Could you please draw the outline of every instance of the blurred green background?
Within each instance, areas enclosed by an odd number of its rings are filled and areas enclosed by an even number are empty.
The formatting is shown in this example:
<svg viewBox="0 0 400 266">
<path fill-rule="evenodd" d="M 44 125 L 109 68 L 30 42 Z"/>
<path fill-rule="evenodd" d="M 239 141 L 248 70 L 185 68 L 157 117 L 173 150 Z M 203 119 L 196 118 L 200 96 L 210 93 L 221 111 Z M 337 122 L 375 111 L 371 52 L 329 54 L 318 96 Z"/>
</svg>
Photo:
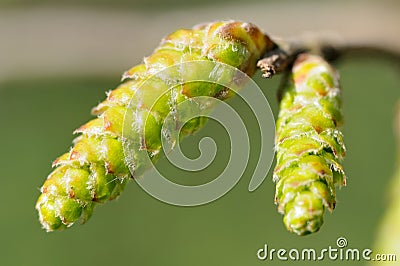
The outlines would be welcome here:
<svg viewBox="0 0 400 266">
<path fill-rule="evenodd" d="M 273 202 L 274 185 L 270 174 L 260 188 L 251 194 L 247 189 L 257 158 L 256 153 L 252 153 L 248 168 L 238 185 L 229 193 L 220 199 L 204 206 L 187 208 L 167 205 L 149 196 L 135 183 L 131 182 L 118 200 L 97 208 L 91 220 L 84 226 L 77 225 L 66 231 L 47 234 L 40 227 L 34 206 L 42 183 L 51 169 L 51 161 L 71 147 L 72 131 L 90 118 L 90 109 L 104 98 L 104 92 L 115 87 L 119 82 L 120 74 L 129 67 L 136 64 L 156 46 L 161 38 L 173 30 L 206 21 L 230 18 L 251 21 L 277 36 L 292 37 L 321 33 L 348 41 L 383 44 L 395 49 L 399 48 L 397 23 L 400 7 L 397 1 L 337 1 L 333 4 L 316 1 L 241 1 L 223 2 L 201 1 L 193 5 L 186 1 L 167 2 L 159 0 L 147 1 L 58 1 L 57 5 L 50 1 L 20 1 L 0 1 L 0 91 L 1 151 L 0 156 L 2 180 L 0 234 L 0 265 L 261 265 L 273 262 L 257 260 L 256 253 L 265 243 L 274 248 L 311 248 L 320 249 L 335 245 L 337 237 L 346 237 L 350 247 L 363 249 L 372 247 L 379 221 L 385 210 L 387 186 L 394 170 L 396 154 L 392 127 L 393 113 L 396 101 L 400 98 L 400 81 L 399 68 L 389 61 L 374 57 L 345 58 L 337 64 L 342 78 L 345 106 L 345 140 L 348 151 L 344 166 L 348 176 L 348 186 L 338 191 L 338 204 L 333 214 L 325 213 L 325 223 L 320 232 L 306 237 L 299 237 L 287 232 Z M 228 155 L 226 132 L 216 123 L 210 122 L 197 135 L 184 139 L 183 148 L 189 157 L 199 155 L 195 144 L 203 136 L 213 136 L 220 148 L 217 160 L 210 168 L 191 176 L 167 166 L 166 161 L 161 161 L 159 166 L 175 180 L 187 183 L 201 183 L 218 174 Z M 275 116 L 278 112 L 276 94 L 280 77 L 264 81 L 257 72 L 256 81 L 268 97 Z M 352 265 L 365 263 L 324 260 L 321 265 L 347 264 Z M 243 104 L 238 98 L 229 102 L 240 109 Z M 243 118 L 252 118 L 248 110 L 243 108 Z M 249 131 L 254 131 L 255 123 L 248 119 Z M 273 265 L 290 264 L 285 262 L 274 261 Z M 255 147 L 260 139 L 255 138 L 252 143 Z"/>
</svg>

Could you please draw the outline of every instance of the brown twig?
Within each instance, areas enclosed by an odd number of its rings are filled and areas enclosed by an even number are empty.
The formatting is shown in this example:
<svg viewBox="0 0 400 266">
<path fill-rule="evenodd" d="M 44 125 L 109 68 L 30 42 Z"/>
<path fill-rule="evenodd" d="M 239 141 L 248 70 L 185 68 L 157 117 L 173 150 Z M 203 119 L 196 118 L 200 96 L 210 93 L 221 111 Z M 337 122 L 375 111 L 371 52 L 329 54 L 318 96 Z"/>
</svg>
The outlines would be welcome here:
<svg viewBox="0 0 400 266">
<path fill-rule="evenodd" d="M 361 57 L 369 56 L 380 57 L 394 62 L 400 66 L 400 51 L 394 50 L 389 47 L 357 44 L 353 44 L 337 43 L 329 41 L 325 41 L 308 43 L 305 41 L 301 42 L 285 43 L 276 44 L 276 48 L 266 54 L 263 59 L 259 60 L 257 65 L 261 70 L 263 78 L 270 78 L 274 75 L 284 72 L 292 63 L 299 54 L 305 52 L 311 52 L 319 54 L 329 61 L 336 61 L 343 58 L 351 56 L 363 56 Z"/>
<path fill-rule="evenodd" d="M 281 48 L 277 46 L 276 49 L 274 49 L 266 54 L 264 58 L 258 61 L 257 65 L 261 70 L 263 74 L 261 75 L 265 78 L 270 78 L 274 75 L 278 73 L 280 73 L 284 71 L 291 60 L 290 56 L 287 51 L 282 50 Z"/>
</svg>

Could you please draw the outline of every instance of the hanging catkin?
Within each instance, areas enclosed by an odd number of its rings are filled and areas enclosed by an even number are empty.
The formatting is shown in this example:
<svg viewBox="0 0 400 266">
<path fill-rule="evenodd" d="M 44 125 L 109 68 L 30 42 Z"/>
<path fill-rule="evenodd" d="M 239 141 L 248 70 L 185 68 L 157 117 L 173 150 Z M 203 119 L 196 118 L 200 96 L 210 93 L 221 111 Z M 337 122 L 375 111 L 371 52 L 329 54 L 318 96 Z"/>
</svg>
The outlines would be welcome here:
<svg viewBox="0 0 400 266">
<path fill-rule="evenodd" d="M 145 129 L 138 123 L 138 130 L 144 130 L 145 140 L 141 145 L 141 152 L 146 151 L 155 163 L 161 150 L 161 128 L 164 120 L 175 104 L 196 96 L 206 96 L 224 99 L 230 95 L 224 87 L 198 82 L 176 89 L 171 93 L 165 93 L 168 89 L 168 80 L 174 79 L 174 72 L 162 76 L 152 77 L 156 73 L 176 64 L 198 60 L 207 60 L 223 63 L 235 67 L 249 75 L 253 74 L 256 68 L 256 63 L 265 52 L 274 47 L 273 42 L 252 24 L 232 21 L 222 21 L 203 25 L 187 30 L 179 30 L 163 39 L 160 45 L 152 55 L 144 59 L 144 63 L 129 70 L 123 75 L 126 81 L 107 95 L 107 99 L 92 110 L 93 114 L 99 116 L 74 131 L 80 134 L 75 140 L 72 149 L 56 160 L 53 165 L 55 169 L 48 177 L 41 189 L 41 194 L 36 205 L 42 225 L 48 231 L 58 230 L 71 226 L 77 221 L 84 222 L 90 217 L 96 204 L 117 198 L 124 188 L 129 178 L 139 177 L 146 168 L 138 158 L 129 158 L 135 171 L 131 174 L 124 158 L 122 132 L 124 115 L 130 103 L 136 103 L 133 110 L 137 121 L 147 118 Z M 182 133 L 188 134 L 200 128 L 203 122 L 202 117 L 191 121 L 184 126 Z M 193 70 L 185 74 L 190 81 Z M 151 107 L 159 95 L 163 95 L 152 108 Z M 140 134 L 131 136 L 139 138 Z"/>
<path fill-rule="evenodd" d="M 275 201 L 278 205 L 278 209 L 284 216 L 284 223 L 288 230 L 300 235 L 304 235 L 318 231 L 323 222 L 323 217 L 325 208 L 333 212 L 336 202 L 336 186 L 345 185 L 346 179 L 340 162 L 345 155 L 345 148 L 342 134 L 338 128 L 343 122 L 341 95 L 339 84 L 339 77 L 337 73 L 328 63 L 318 56 L 307 54 L 302 54 L 296 59 L 283 92 L 277 124 L 276 144 L 277 158 L 277 163 L 274 173 L 274 179 L 276 183 Z"/>
</svg>

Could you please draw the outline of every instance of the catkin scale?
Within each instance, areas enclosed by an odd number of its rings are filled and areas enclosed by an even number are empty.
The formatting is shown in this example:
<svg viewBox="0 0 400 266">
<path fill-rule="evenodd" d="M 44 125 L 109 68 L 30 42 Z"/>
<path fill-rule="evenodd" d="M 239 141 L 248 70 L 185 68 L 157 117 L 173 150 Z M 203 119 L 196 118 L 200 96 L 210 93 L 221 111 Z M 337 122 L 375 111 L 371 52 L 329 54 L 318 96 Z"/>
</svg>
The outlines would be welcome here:
<svg viewBox="0 0 400 266">
<path fill-rule="evenodd" d="M 249 23 L 230 21 L 222 21 L 197 26 L 192 29 L 179 30 L 164 38 L 153 54 L 144 59 L 144 63 L 131 68 L 123 74 L 124 82 L 114 90 L 107 93 L 107 98 L 91 111 L 97 117 L 79 128 L 73 133 L 80 134 L 74 141 L 74 145 L 71 150 L 58 158 L 53 164 L 54 169 L 43 184 L 36 206 L 41 224 L 48 231 L 60 230 L 69 227 L 78 221 L 85 222 L 89 219 L 96 205 L 117 198 L 123 190 L 129 178 L 142 176 L 147 167 L 143 156 L 149 156 L 154 163 L 160 154 L 161 148 L 161 129 L 163 121 L 174 106 L 190 97 L 201 96 L 216 97 L 223 100 L 231 95 L 227 89 L 221 86 L 200 82 L 189 83 L 168 91 L 168 82 L 177 76 L 176 70 L 167 68 L 173 65 L 196 60 L 206 60 L 224 63 L 237 68 L 250 76 L 255 72 L 257 60 L 267 51 L 274 47 L 274 43 L 256 27 Z M 138 150 L 129 158 L 125 158 L 123 151 L 123 121 L 128 105 L 134 108 L 134 119 L 130 136 L 133 140 L 132 149 Z M 181 134 L 189 134 L 199 129 L 204 124 L 204 118 L 199 116 L 184 125 Z M 196 69 L 184 69 L 183 74 L 187 80 L 196 75 Z M 154 101 L 161 96 L 155 105 Z M 144 137 L 138 132 L 144 132 Z M 133 173 L 128 169 L 134 169 Z M 142 122 L 145 118 L 147 123 Z"/>
<path fill-rule="evenodd" d="M 342 134 L 338 128 L 343 122 L 341 99 L 341 93 L 338 74 L 332 67 L 319 56 L 307 54 L 301 54 L 294 63 L 291 74 L 283 92 L 277 124 L 276 144 L 277 162 L 274 172 L 274 179 L 276 186 L 275 201 L 278 205 L 278 209 L 284 216 L 284 223 L 288 230 L 300 235 L 304 235 L 318 231 L 323 223 L 323 217 L 325 208 L 333 212 L 336 202 L 336 186 L 345 185 L 346 176 L 340 163 L 345 155 L 345 148 Z"/>
</svg>

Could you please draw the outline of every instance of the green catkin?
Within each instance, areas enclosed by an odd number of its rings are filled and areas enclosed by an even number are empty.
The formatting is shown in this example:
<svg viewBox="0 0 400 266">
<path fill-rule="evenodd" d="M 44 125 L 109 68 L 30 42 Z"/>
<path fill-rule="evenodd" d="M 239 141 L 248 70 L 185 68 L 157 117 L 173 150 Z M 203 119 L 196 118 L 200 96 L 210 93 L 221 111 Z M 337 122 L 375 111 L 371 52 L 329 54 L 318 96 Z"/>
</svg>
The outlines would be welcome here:
<svg viewBox="0 0 400 266">
<path fill-rule="evenodd" d="M 146 168 L 141 156 L 148 155 L 154 163 L 161 153 L 161 128 L 164 120 L 175 104 L 195 96 L 209 96 L 224 99 L 231 95 L 226 88 L 202 82 L 197 82 L 175 88 L 173 93 L 167 93 L 151 108 L 157 97 L 168 90 L 168 81 L 175 78 L 176 73 L 166 71 L 163 76 L 152 77 L 152 75 L 173 65 L 196 60 L 206 60 L 224 63 L 237 68 L 250 76 L 255 72 L 257 60 L 267 51 L 274 47 L 274 43 L 255 26 L 249 23 L 230 21 L 222 21 L 197 26 L 192 29 L 179 30 L 164 38 L 152 55 L 144 59 L 144 63 L 131 68 L 122 76 L 126 81 L 107 94 L 107 99 L 91 110 L 93 114 L 99 116 L 74 131 L 80 135 L 74 141 L 74 145 L 71 150 L 60 157 L 52 164 L 55 168 L 43 185 L 36 206 L 41 224 L 47 231 L 60 230 L 71 226 L 78 221 L 82 223 L 89 219 L 96 205 L 116 198 L 120 195 L 129 179 L 140 177 Z M 125 158 L 123 151 L 124 138 L 122 134 L 124 116 L 128 107 L 132 108 L 137 121 L 147 118 L 146 126 L 136 123 L 137 128 L 130 137 L 140 145 L 133 158 Z M 181 135 L 189 134 L 199 129 L 204 122 L 204 118 L 196 118 L 184 125 Z M 188 71 L 185 75 L 188 81 L 195 71 Z M 129 169 L 127 160 L 134 169 L 133 177 Z M 138 133 L 144 130 L 145 138 Z"/>
<path fill-rule="evenodd" d="M 299 235 L 304 235 L 318 231 L 323 223 L 324 208 L 333 211 L 336 201 L 335 187 L 345 185 L 346 179 L 340 162 L 345 155 L 345 149 L 342 134 L 337 128 L 342 125 L 343 120 L 341 98 L 341 91 L 339 87 L 339 78 L 337 72 L 319 56 L 307 54 L 302 54 L 296 60 L 293 65 L 291 74 L 283 92 L 277 124 L 276 144 L 277 164 L 273 174 L 276 185 L 275 201 L 278 206 L 278 211 L 284 215 L 284 224 L 288 230 Z"/>
</svg>

